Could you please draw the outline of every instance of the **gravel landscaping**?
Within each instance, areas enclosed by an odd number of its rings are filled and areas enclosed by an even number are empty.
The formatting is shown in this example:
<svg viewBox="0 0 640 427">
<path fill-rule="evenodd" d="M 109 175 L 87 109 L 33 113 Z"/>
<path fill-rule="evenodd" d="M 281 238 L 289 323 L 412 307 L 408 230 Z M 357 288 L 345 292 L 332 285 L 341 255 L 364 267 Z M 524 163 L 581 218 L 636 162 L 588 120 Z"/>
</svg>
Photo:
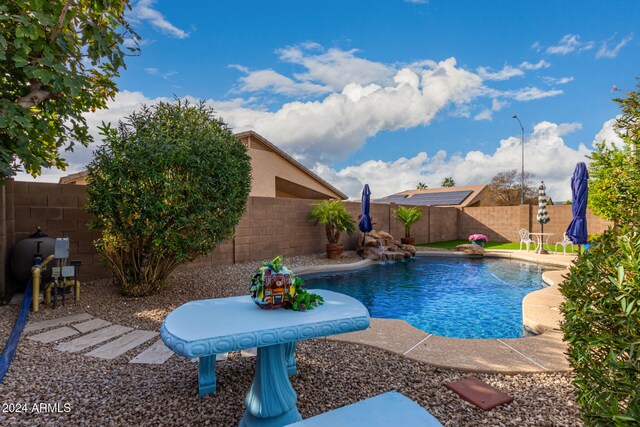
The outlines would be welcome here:
<svg viewBox="0 0 640 427">
<path fill-rule="evenodd" d="M 176 355 L 162 365 L 138 365 L 127 362 L 142 349 L 137 348 L 114 360 L 108 361 L 54 350 L 54 344 L 41 344 L 22 338 L 10 370 L 0 388 L 0 405 L 26 404 L 30 410 L 35 403 L 60 403 L 60 413 L 0 413 L 0 425 L 155 425 L 195 425 L 236 426 L 244 411 L 244 397 L 252 381 L 255 359 L 233 354 L 225 361 L 218 362 L 218 392 L 202 399 L 197 397 L 197 364 Z M 298 408 L 304 418 L 391 390 L 397 390 L 419 403 L 447 426 L 582 426 L 569 374 L 520 374 L 516 375 L 476 374 L 478 378 L 514 396 L 513 402 L 485 412 L 472 406 L 444 387 L 445 383 L 466 377 L 469 373 L 437 368 L 377 348 L 317 339 L 298 343 L 296 355 L 298 375 L 291 379 L 298 396 Z M 167 288 L 160 295 L 144 298 L 126 298 L 121 296 L 109 279 L 83 284 L 80 304 L 69 303 L 54 310 L 43 307 L 40 312 L 30 314 L 30 322 L 82 313 L 134 328 L 158 331 L 165 316 L 173 309 L 190 300 L 247 294 L 249 278 L 261 262 L 249 262 L 230 266 L 185 268 L 175 273 Z M 1 306 L 0 311 L 0 342 L 4 345 L 17 316 L 19 306 Z M 289 257 L 283 261 L 295 271 L 296 267 L 330 262 L 323 255 Z M 340 263 L 359 261 L 355 253 L 346 253 Z"/>
</svg>

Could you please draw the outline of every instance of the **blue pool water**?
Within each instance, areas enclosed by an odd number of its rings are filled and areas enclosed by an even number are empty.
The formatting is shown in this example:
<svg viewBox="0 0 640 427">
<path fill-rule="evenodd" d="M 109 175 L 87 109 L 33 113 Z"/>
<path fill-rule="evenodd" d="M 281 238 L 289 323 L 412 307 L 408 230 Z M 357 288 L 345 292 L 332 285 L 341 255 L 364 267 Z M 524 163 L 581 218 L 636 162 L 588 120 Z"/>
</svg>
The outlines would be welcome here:
<svg viewBox="0 0 640 427">
<path fill-rule="evenodd" d="M 400 262 L 380 264 L 354 271 L 303 276 L 307 289 L 329 289 L 349 295 L 361 301 L 369 310 L 371 317 L 401 319 L 426 332 L 447 337 L 466 338 L 513 338 L 522 337 L 524 333 L 522 322 L 522 300 L 525 295 L 544 286 L 542 280 L 542 268 L 534 264 L 502 259 L 434 258 L 419 257 Z"/>
</svg>

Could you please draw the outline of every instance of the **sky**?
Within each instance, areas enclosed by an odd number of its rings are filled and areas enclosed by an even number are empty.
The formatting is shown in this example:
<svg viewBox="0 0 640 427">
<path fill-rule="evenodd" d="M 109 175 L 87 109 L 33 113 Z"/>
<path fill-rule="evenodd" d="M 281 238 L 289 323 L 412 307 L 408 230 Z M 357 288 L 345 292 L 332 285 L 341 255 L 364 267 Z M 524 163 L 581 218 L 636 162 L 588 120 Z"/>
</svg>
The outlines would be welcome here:
<svg viewBox="0 0 640 427">
<path fill-rule="evenodd" d="M 141 106 L 177 98 L 204 99 L 235 132 L 253 129 L 351 197 L 356 199 L 367 182 L 375 198 L 414 188 L 420 181 L 437 188 L 445 177 L 452 177 L 457 185 L 487 184 L 497 172 L 521 168 L 521 127 L 512 116 L 516 114 L 524 127 L 525 170 L 534 174 L 533 184 L 544 180 L 548 193 L 555 201 L 571 199 L 570 178 L 577 162 L 586 161 L 595 141 L 616 139 L 613 127 L 619 108 L 613 99 L 635 88 L 640 71 L 640 1 L 501 1 L 399 0 L 373 1 L 250 1 L 216 2 L 189 0 L 133 0 L 128 19 L 140 37 L 141 56 L 131 57 L 117 82 L 120 91 L 107 109 L 86 115 L 95 143 L 64 154 L 70 165 L 66 171 L 44 170 L 38 181 L 57 182 L 59 177 L 82 170 L 101 141 L 96 128 L 102 121 L 115 123 Z M 22 173 L 16 179 L 32 180 Z"/>
</svg>

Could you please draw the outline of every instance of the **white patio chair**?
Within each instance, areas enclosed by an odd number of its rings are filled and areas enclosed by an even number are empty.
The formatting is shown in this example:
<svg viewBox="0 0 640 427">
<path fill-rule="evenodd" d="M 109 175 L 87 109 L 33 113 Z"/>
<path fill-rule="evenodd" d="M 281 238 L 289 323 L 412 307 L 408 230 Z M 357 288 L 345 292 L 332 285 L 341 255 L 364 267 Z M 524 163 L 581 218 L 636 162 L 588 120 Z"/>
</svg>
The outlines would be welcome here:
<svg viewBox="0 0 640 427">
<path fill-rule="evenodd" d="M 530 234 L 528 230 L 523 228 L 519 231 L 520 239 L 520 250 L 522 250 L 522 245 L 525 244 L 526 246 L 527 251 L 529 251 L 530 245 L 536 243 L 530 238 Z"/>
<path fill-rule="evenodd" d="M 572 246 L 572 252 L 574 248 L 574 244 L 569 238 L 566 233 L 563 233 L 563 240 L 559 242 L 556 242 L 555 247 L 555 252 L 557 252 L 557 248 L 560 244 L 563 248 L 563 255 L 567 256 L 566 255 L 566 250 L 567 246 Z"/>
</svg>

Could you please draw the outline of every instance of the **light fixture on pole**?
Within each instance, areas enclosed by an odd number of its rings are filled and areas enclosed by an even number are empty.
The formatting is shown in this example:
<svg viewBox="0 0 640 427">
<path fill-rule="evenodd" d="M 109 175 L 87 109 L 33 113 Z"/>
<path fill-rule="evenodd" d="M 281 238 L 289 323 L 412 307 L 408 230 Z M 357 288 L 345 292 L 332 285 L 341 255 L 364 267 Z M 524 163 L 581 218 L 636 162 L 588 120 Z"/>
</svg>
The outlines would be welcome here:
<svg viewBox="0 0 640 427">
<path fill-rule="evenodd" d="M 513 114 L 512 118 L 515 118 L 518 122 L 521 128 L 522 134 L 521 144 L 522 148 L 522 160 L 521 181 L 521 204 L 524 205 L 525 203 L 525 196 L 524 173 L 524 128 L 520 120 L 517 115 Z"/>
</svg>

